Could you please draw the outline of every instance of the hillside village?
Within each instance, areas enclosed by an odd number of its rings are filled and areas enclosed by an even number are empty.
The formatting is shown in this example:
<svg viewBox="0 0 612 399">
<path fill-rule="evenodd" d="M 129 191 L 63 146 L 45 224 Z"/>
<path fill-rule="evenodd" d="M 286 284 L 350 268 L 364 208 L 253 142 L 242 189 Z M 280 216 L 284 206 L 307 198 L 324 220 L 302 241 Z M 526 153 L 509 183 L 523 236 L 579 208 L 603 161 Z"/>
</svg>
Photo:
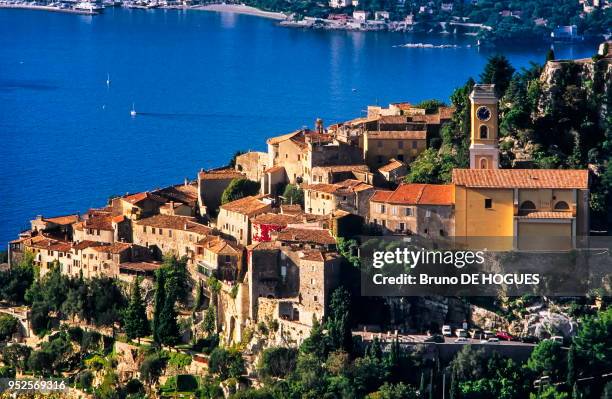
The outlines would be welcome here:
<svg viewBox="0 0 612 399">
<path fill-rule="evenodd" d="M 246 358 L 254 357 L 266 346 L 296 347 L 303 344 L 320 323 L 329 318 L 334 292 L 356 274 L 348 259 L 356 254 L 356 248 L 346 248 L 346 241 L 359 235 L 414 236 L 429 238 L 484 236 L 507 238 L 496 251 L 532 250 L 535 237 L 558 236 L 554 250 L 575 250 L 580 237 L 590 235 L 590 185 L 592 171 L 585 169 L 505 169 L 500 167 L 499 98 L 493 84 L 475 84 L 469 96 L 471 129 L 468 168 L 452 170 L 452 179 L 448 184 L 404 183 L 413 161 L 431 146 L 432 141 L 451 120 L 456 109 L 443 105 L 431 110 L 404 103 L 368 107 L 366 116 L 328 126 L 318 118 L 311 129 L 306 128 L 267 139 L 267 152 L 239 153 L 227 167 L 199 171 L 196 178 L 169 187 L 115 197 L 105 206 L 70 215 L 34 217 L 31 228 L 9 243 L 9 266 L 12 270 L 30 259 L 40 278 L 57 273 L 72 279 L 112 278 L 125 286 L 142 286 L 148 318 L 154 314 L 152 287 L 171 255 L 185 263 L 189 283 L 176 317 L 189 321 L 191 327 L 181 330 L 180 342 L 186 343 L 207 337 L 212 313 L 214 331 L 219 334 L 221 345 L 241 347 Z M 466 307 L 458 301 L 446 298 L 441 315 L 433 317 L 439 328 L 450 320 L 459 326 L 471 312 L 472 324 L 477 312 L 483 327 L 499 324 L 498 316 L 484 310 L 461 310 L 451 317 L 452 309 Z M 117 342 L 121 379 L 127 381 L 139 374 L 131 344 Z M 419 324 L 397 319 L 394 333 L 425 332 Z M 354 334 L 367 342 L 383 335 L 379 328 L 354 330 Z M 28 328 L 28 316 L 22 315 L 26 328 L 19 339 L 34 347 L 41 343 Z M 252 339 L 254 330 L 276 330 L 269 341 Z M 194 355 L 193 369 L 207 365 L 206 357 Z M 430 306 L 443 306 L 432 301 Z"/>
</svg>

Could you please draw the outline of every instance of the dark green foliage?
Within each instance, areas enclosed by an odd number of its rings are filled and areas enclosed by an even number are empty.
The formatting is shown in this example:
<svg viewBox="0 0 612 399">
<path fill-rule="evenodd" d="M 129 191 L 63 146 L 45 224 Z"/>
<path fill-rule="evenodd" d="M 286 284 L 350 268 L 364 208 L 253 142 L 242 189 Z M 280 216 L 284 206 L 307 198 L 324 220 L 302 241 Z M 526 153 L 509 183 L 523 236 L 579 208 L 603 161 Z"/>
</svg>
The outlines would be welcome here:
<svg viewBox="0 0 612 399">
<path fill-rule="evenodd" d="M 177 321 L 176 300 L 173 295 L 167 295 L 165 299 L 164 306 L 160 316 L 157 334 L 160 343 L 167 345 L 173 346 L 179 343 L 180 339 L 179 328 Z"/>
<path fill-rule="evenodd" d="M 146 312 L 146 306 L 141 296 L 140 285 L 140 279 L 136 278 L 132 285 L 129 303 L 124 315 L 124 329 L 129 339 L 134 339 L 144 337 L 150 334 L 150 327 Z"/>
<path fill-rule="evenodd" d="M 285 199 L 284 198 L 284 203 L 289 204 L 298 204 L 304 206 L 304 191 L 295 185 L 291 184 L 287 184 L 284 190 L 282 195 Z"/>
<path fill-rule="evenodd" d="M 217 348 L 210 354 L 209 365 L 210 371 L 218 375 L 221 380 L 224 380 L 231 377 L 233 378 L 237 378 L 245 373 L 245 367 L 244 360 L 239 352 L 235 350 L 228 350 L 221 348 Z"/>
<path fill-rule="evenodd" d="M 168 361 L 167 357 L 162 354 L 158 352 L 156 352 L 145 357 L 140 367 L 141 378 L 148 383 L 155 383 L 163 373 L 166 367 Z"/>
<path fill-rule="evenodd" d="M 573 344 L 575 354 L 576 370 L 584 371 L 588 375 L 599 371 L 612 369 L 612 308 L 608 308 L 607 310 L 599 312 L 596 316 L 586 317 L 583 319 L 577 335 L 574 339 Z"/>
<path fill-rule="evenodd" d="M 0 342 L 11 338 L 14 333 L 18 331 L 19 325 L 19 321 L 13 316 L 6 314 L 0 314 Z"/>
<path fill-rule="evenodd" d="M 415 107 L 420 108 L 424 108 L 426 113 L 429 114 L 436 114 L 439 108 L 447 105 L 443 102 L 436 99 L 429 99 L 421 102 L 415 105 Z"/>
<path fill-rule="evenodd" d="M 261 356 L 258 371 L 262 377 L 278 377 L 282 378 L 287 376 L 290 373 L 294 371 L 296 364 L 297 350 L 292 348 L 278 347 L 272 347 L 264 350 Z"/>
<path fill-rule="evenodd" d="M 338 236 L 337 241 L 337 247 L 338 251 L 349 264 L 356 268 L 359 268 L 361 263 L 358 254 L 358 242 L 354 239 L 350 239 L 348 240 Z"/>
<path fill-rule="evenodd" d="M 216 318 L 215 305 L 211 303 L 207 309 L 204 317 L 203 324 L 203 328 L 206 333 L 210 335 L 214 333 L 216 329 Z"/>
<path fill-rule="evenodd" d="M 9 345 L 2 348 L 1 357 L 2 355 L 2 362 L 6 365 L 20 371 L 24 371 L 27 367 L 27 363 L 31 353 L 32 349 L 26 345 L 16 344 L 12 344 L 14 345 Z"/>
<path fill-rule="evenodd" d="M 260 183 L 256 182 L 246 179 L 235 179 L 231 181 L 231 182 L 222 194 L 221 203 L 224 204 L 240 199 L 244 197 L 250 196 L 258 194 L 260 187 Z"/>
<path fill-rule="evenodd" d="M 503 55 L 498 54 L 489 57 L 483 72 L 480 76 L 481 83 L 488 84 L 494 84 L 497 95 L 501 98 L 505 93 L 511 82 L 515 70 L 511 65 L 508 59 Z"/>
<path fill-rule="evenodd" d="M 33 262 L 33 255 L 27 251 L 24 255 L 23 260 L 17 265 L 6 271 L 0 272 L 0 299 L 1 299 L 13 304 L 21 304 L 26 302 L 25 295 L 27 290 L 32 284 L 35 278 L 35 270 Z"/>
<path fill-rule="evenodd" d="M 352 337 L 349 312 L 350 308 L 350 293 L 343 287 L 338 287 L 332 294 L 330 302 L 330 313 L 326 325 L 329 332 L 330 346 L 334 349 L 342 349 L 350 353 L 352 349 Z"/>
<path fill-rule="evenodd" d="M 46 303 L 42 302 L 33 302 L 30 313 L 30 325 L 34 333 L 40 336 L 45 334 L 50 327 L 51 320 L 49 316 L 50 307 Z"/>
<path fill-rule="evenodd" d="M 566 362 L 565 354 L 560 343 L 550 340 L 544 340 L 536 346 L 527 362 L 527 368 L 533 372 L 538 376 L 546 375 L 551 377 L 552 380 L 556 381 L 565 379 L 566 373 Z"/>
<path fill-rule="evenodd" d="M 92 372 L 88 370 L 84 370 L 79 373 L 76 378 L 77 380 L 77 386 L 87 391 L 87 390 L 91 389 L 94 377 Z"/>
<path fill-rule="evenodd" d="M 215 334 L 207 337 L 198 339 L 193 346 L 193 351 L 201 352 L 206 354 L 210 354 L 214 349 L 218 347 L 219 343 L 219 336 Z"/>
<path fill-rule="evenodd" d="M 155 288 L 154 306 L 153 329 L 153 338 L 156 343 L 161 343 L 158 333 L 160 325 L 162 313 L 164 309 L 164 305 L 166 300 L 166 296 L 165 287 L 166 286 L 165 273 L 163 269 L 159 269 L 156 271 Z"/>
</svg>

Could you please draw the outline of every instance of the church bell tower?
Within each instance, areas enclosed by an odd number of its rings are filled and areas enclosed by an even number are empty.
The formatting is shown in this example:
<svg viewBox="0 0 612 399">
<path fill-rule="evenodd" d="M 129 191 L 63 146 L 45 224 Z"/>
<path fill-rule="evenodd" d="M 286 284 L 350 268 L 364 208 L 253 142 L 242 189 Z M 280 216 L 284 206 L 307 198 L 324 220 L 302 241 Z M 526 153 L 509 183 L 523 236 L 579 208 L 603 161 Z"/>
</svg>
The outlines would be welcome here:
<svg viewBox="0 0 612 399">
<path fill-rule="evenodd" d="M 495 85 L 489 84 L 476 84 L 473 89 L 470 95 L 471 107 L 471 132 L 470 159 L 470 169 L 499 169 L 498 124 L 498 99 L 495 93 Z"/>
</svg>

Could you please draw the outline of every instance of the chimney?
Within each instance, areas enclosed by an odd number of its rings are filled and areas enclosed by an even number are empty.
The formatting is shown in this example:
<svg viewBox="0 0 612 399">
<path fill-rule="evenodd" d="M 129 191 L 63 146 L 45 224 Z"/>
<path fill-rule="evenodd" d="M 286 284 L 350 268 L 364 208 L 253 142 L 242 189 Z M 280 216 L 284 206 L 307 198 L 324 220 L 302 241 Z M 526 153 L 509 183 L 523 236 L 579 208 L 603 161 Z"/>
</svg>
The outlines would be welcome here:
<svg viewBox="0 0 612 399">
<path fill-rule="evenodd" d="M 317 118 L 315 124 L 315 131 L 320 134 L 323 134 L 324 132 L 324 128 L 323 121 L 321 118 Z"/>
</svg>

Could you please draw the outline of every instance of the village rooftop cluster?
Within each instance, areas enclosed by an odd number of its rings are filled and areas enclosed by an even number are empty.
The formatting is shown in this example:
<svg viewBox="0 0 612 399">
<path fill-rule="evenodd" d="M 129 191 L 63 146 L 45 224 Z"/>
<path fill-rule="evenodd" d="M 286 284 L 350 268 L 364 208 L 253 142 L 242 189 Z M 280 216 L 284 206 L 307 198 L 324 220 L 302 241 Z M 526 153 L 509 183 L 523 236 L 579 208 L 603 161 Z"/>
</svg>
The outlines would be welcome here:
<svg viewBox="0 0 612 399">
<path fill-rule="evenodd" d="M 452 118 L 455 109 L 441 106 L 434 114 L 406 103 L 367 107 L 367 116 L 328 126 L 318 119 L 312 129 L 303 129 L 267 139 L 267 152 L 248 152 L 235 158 L 235 167 L 199 171 L 196 180 L 156 190 L 115 197 L 105 207 L 78 214 L 55 217 L 37 216 L 31 223 L 31 228 L 9 244 L 9 264 L 16 265 L 28 251 L 32 253 L 42 276 L 56 263 L 64 275 L 90 277 L 106 276 L 130 282 L 137 275 L 151 278 L 167 253 L 186 258 L 192 281 L 205 283 L 212 275 L 220 281 L 218 321 L 228 342 L 239 342 L 244 328 L 264 320 L 278 320 L 283 333 L 298 342 L 308 336 L 314 320 L 326 317 L 331 292 L 342 283 L 343 269 L 336 238 L 367 231 L 402 237 L 416 235 L 426 238 L 483 236 L 511 238 L 497 250 L 530 249 L 535 237 L 550 236 L 561 237 L 556 249 L 574 249 L 577 237 L 589 233 L 589 171 L 583 170 L 499 169 L 498 128 L 498 102 L 493 85 L 476 85 L 471 94 L 471 124 L 470 169 L 454 169 L 451 184 L 403 184 L 412 162 L 429 146 L 429 140 Z M 222 193 L 238 178 L 261 183 L 259 193 L 222 204 Z M 303 192 L 303 204 L 293 203 L 282 195 L 288 184 Z"/>
</svg>

